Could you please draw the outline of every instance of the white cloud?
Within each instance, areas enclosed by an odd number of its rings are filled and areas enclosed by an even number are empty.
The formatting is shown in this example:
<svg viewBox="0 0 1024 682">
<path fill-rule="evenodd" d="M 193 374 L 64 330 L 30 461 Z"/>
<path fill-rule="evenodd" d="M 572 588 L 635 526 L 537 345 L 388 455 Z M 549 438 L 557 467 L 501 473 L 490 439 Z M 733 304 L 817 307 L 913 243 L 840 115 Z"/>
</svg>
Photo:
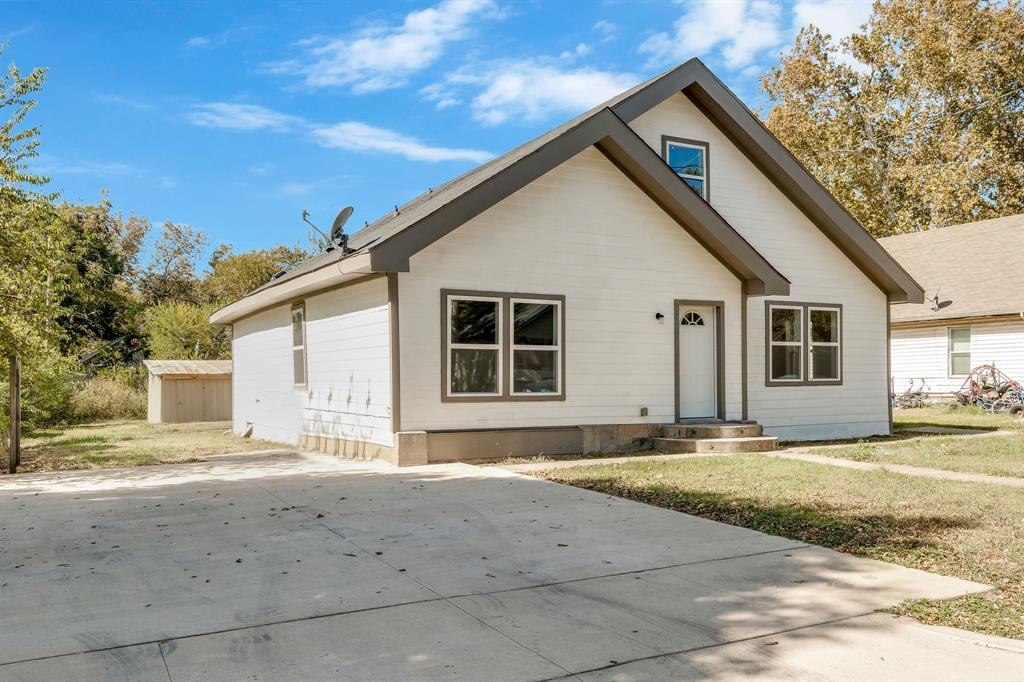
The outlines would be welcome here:
<svg viewBox="0 0 1024 682">
<path fill-rule="evenodd" d="M 253 165 L 248 167 L 249 172 L 256 175 L 266 175 L 271 172 L 276 168 L 275 164 L 271 162 Z"/>
<path fill-rule="evenodd" d="M 177 182 L 172 178 L 165 176 L 160 178 L 159 184 L 160 188 L 165 189 L 172 189 L 177 186 Z"/>
<path fill-rule="evenodd" d="M 252 131 L 259 130 L 286 131 L 304 122 L 301 118 L 282 113 L 259 105 L 215 102 L 195 105 L 188 118 L 194 125 L 237 131 Z"/>
<path fill-rule="evenodd" d="M 353 38 L 312 38 L 300 42 L 309 51 L 309 59 L 279 62 L 268 66 L 271 73 L 300 74 L 309 87 L 350 86 L 355 93 L 375 92 L 404 85 L 412 74 L 425 68 L 438 59 L 449 44 L 466 36 L 474 20 L 487 15 L 497 16 L 494 0 L 443 0 L 437 6 L 410 12 L 399 26 L 374 25 L 361 31 Z"/>
<path fill-rule="evenodd" d="M 194 36 L 185 41 L 184 46 L 189 49 L 204 49 L 218 47 L 255 30 L 253 26 L 243 26 L 240 27 L 228 29 L 216 34 Z"/>
<path fill-rule="evenodd" d="M 593 30 L 604 36 L 604 41 L 605 41 L 614 37 L 618 30 L 617 25 L 610 21 L 606 20 L 598 20 L 593 26 Z"/>
<path fill-rule="evenodd" d="M 543 120 L 554 114 L 579 113 L 627 89 L 636 83 L 638 78 L 631 74 L 596 69 L 589 67 L 568 67 L 556 60 L 546 59 L 530 59 L 504 61 L 478 67 L 464 67 L 448 75 L 444 81 L 421 91 L 427 99 L 437 102 L 439 107 L 457 98 L 458 93 L 467 88 L 479 90 L 469 102 L 473 118 L 486 125 L 497 125 L 514 118 L 535 121 Z"/>
<path fill-rule="evenodd" d="M 97 94 L 95 97 L 98 101 L 106 103 L 118 105 L 137 110 L 151 110 L 155 107 L 150 103 L 145 101 L 114 94 Z"/>
<path fill-rule="evenodd" d="M 824 33 L 830 34 L 836 41 L 844 39 L 857 30 L 861 24 L 866 22 L 871 13 L 872 7 L 870 0 L 798 0 L 793 6 L 795 33 L 800 28 L 812 23 Z"/>
<path fill-rule="evenodd" d="M 309 195 L 317 188 L 318 184 L 314 182 L 310 183 L 306 183 L 291 181 L 283 184 L 279 189 L 279 193 L 288 197 L 303 197 Z"/>
<path fill-rule="evenodd" d="M 142 172 L 136 167 L 120 162 L 65 161 L 53 158 L 40 157 L 39 162 L 32 167 L 32 172 L 48 176 L 67 175 L 88 175 L 103 178 L 115 176 L 125 176 L 138 175 Z"/>
<path fill-rule="evenodd" d="M 783 40 L 780 5 L 768 0 L 693 0 L 685 3 L 680 17 L 675 21 L 673 33 L 660 32 L 650 37 L 639 46 L 638 51 L 649 56 L 649 64 L 658 65 L 684 61 L 694 56 L 705 55 L 718 48 L 727 67 L 735 69 L 747 66 L 764 50 L 779 46 Z"/>
<path fill-rule="evenodd" d="M 494 157 L 488 152 L 479 150 L 430 146 L 414 138 L 389 130 L 353 121 L 315 127 L 310 133 L 313 140 L 324 147 L 344 149 L 351 151 L 370 151 L 401 156 L 414 161 L 439 162 L 444 161 L 467 161 L 481 163 Z"/>
</svg>

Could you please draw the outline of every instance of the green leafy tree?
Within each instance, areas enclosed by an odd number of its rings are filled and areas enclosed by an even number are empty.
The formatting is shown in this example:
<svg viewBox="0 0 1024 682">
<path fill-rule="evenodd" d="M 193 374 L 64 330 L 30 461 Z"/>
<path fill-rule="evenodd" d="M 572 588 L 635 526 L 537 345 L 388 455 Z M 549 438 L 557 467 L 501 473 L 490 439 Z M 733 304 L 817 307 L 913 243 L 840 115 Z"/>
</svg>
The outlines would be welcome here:
<svg viewBox="0 0 1024 682">
<path fill-rule="evenodd" d="M 1006 3 L 983 0 L 894 0 L 876 3 L 867 24 L 844 41 L 836 42 L 813 26 L 802 29 L 792 50 L 761 81 L 771 103 L 764 123 L 876 237 L 1024 212 L 1024 11 L 1019 0 Z"/>
<path fill-rule="evenodd" d="M 186 301 L 199 304 L 201 302 L 200 281 L 197 272 L 197 262 L 207 239 L 203 233 L 188 226 L 167 221 L 163 224 L 160 235 L 153 249 L 149 263 L 140 276 L 138 287 L 142 301 L 147 305 L 154 305 L 167 301 Z"/>
<path fill-rule="evenodd" d="M 115 352 L 120 357 L 140 347 L 142 307 L 134 290 L 140 275 L 139 257 L 142 244 L 150 226 L 147 220 L 134 216 L 125 217 L 113 211 L 110 201 L 105 197 L 95 205 L 64 204 L 57 209 L 73 237 L 68 253 L 74 265 L 79 285 L 63 296 L 58 320 L 66 335 L 62 345 L 63 351 L 79 353 L 102 348 L 111 341 L 122 339 Z"/>
<path fill-rule="evenodd" d="M 59 322 L 60 300 L 71 284 L 71 269 L 65 255 L 70 238 L 48 198 L 33 190 L 47 179 L 27 171 L 27 161 L 38 155 L 39 133 L 38 127 L 24 127 L 25 119 L 37 103 L 33 98 L 41 89 L 45 75 L 45 69 L 35 69 L 25 75 L 12 63 L 0 78 L 0 357 L 4 360 L 18 354 L 27 363 L 48 353 L 61 334 Z"/>
<path fill-rule="evenodd" d="M 187 302 L 168 300 L 146 309 L 144 328 L 147 336 L 151 357 L 157 359 L 222 359 L 230 357 L 230 336 L 226 329 L 210 325 L 208 321 L 210 315 L 216 308 L 216 304 L 197 305 Z"/>
<path fill-rule="evenodd" d="M 227 304 L 242 297 L 271 280 L 272 276 L 283 268 L 290 267 L 308 258 L 310 254 L 297 245 L 292 247 L 280 245 L 269 249 L 258 249 L 237 253 L 232 253 L 230 244 L 221 244 L 214 252 L 209 263 L 209 272 L 203 283 L 203 287 L 209 300 L 221 304 Z"/>
</svg>

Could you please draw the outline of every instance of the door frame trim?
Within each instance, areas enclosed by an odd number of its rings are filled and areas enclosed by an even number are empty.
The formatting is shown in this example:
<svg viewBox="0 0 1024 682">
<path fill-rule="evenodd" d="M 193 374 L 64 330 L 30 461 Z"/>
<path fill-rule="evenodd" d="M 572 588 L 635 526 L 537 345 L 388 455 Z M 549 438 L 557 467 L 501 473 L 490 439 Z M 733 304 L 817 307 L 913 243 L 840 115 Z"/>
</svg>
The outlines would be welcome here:
<svg viewBox="0 0 1024 682">
<path fill-rule="evenodd" d="M 725 306 L 724 301 L 685 299 L 675 299 L 673 310 L 674 338 L 675 396 L 675 409 L 674 420 L 679 422 L 680 418 L 680 327 L 679 318 L 681 306 L 700 306 L 711 307 L 715 309 L 715 326 L 716 382 L 716 415 L 707 418 L 725 420 L 725 391 L 724 312 Z"/>
</svg>

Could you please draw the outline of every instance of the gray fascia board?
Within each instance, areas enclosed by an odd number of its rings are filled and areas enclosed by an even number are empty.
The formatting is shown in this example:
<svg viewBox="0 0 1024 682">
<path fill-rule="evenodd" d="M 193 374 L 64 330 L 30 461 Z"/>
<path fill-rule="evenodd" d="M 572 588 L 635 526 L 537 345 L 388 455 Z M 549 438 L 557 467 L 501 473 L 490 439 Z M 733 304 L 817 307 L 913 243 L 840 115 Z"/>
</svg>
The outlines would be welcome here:
<svg viewBox="0 0 1024 682">
<path fill-rule="evenodd" d="M 607 154 L 611 153 L 620 167 L 626 162 L 632 168 L 626 175 L 649 193 L 654 190 L 668 200 L 658 202 L 713 255 L 750 286 L 752 291 L 762 290 L 777 295 L 788 295 L 789 282 L 780 274 L 705 202 L 686 187 L 640 138 L 607 108 L 596 114 L 497 174 L 441 207 L 420 221 L 369 248 L 373 271 L 408 271 L 411 256 L 587 148 L 596 145 Z"/>
<path fill-rule="evenodd" d="M 692 59 L 611 108 L 614 113 L 628 123 L 674 94 L 682 92 L 695 101 L 709 117 L 851 260 L 885 293 L 890 302 L 923 302 L 923 290 L 917 283 L 767 129 L 753 113 L 699 60 Z"/>
</svg>

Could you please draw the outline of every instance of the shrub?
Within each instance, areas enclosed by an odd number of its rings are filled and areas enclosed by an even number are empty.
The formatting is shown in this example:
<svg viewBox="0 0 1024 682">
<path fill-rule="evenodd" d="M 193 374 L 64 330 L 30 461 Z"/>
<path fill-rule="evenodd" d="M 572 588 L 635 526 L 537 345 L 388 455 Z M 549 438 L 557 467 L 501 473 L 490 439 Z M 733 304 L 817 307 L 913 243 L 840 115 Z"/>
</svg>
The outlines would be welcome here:
<svg viewBox="0 0 1024 682">
<path fill-rule="evenodd" d="M 94 421 L 120 419 L 145 419 L 147 408 L 147 392 L 142 388 L 144 380 L 141 368 L 120 366 L 107 369 L 83 382 L 71 399 L 71 417 L 77 421 Z"/>
</svg>

